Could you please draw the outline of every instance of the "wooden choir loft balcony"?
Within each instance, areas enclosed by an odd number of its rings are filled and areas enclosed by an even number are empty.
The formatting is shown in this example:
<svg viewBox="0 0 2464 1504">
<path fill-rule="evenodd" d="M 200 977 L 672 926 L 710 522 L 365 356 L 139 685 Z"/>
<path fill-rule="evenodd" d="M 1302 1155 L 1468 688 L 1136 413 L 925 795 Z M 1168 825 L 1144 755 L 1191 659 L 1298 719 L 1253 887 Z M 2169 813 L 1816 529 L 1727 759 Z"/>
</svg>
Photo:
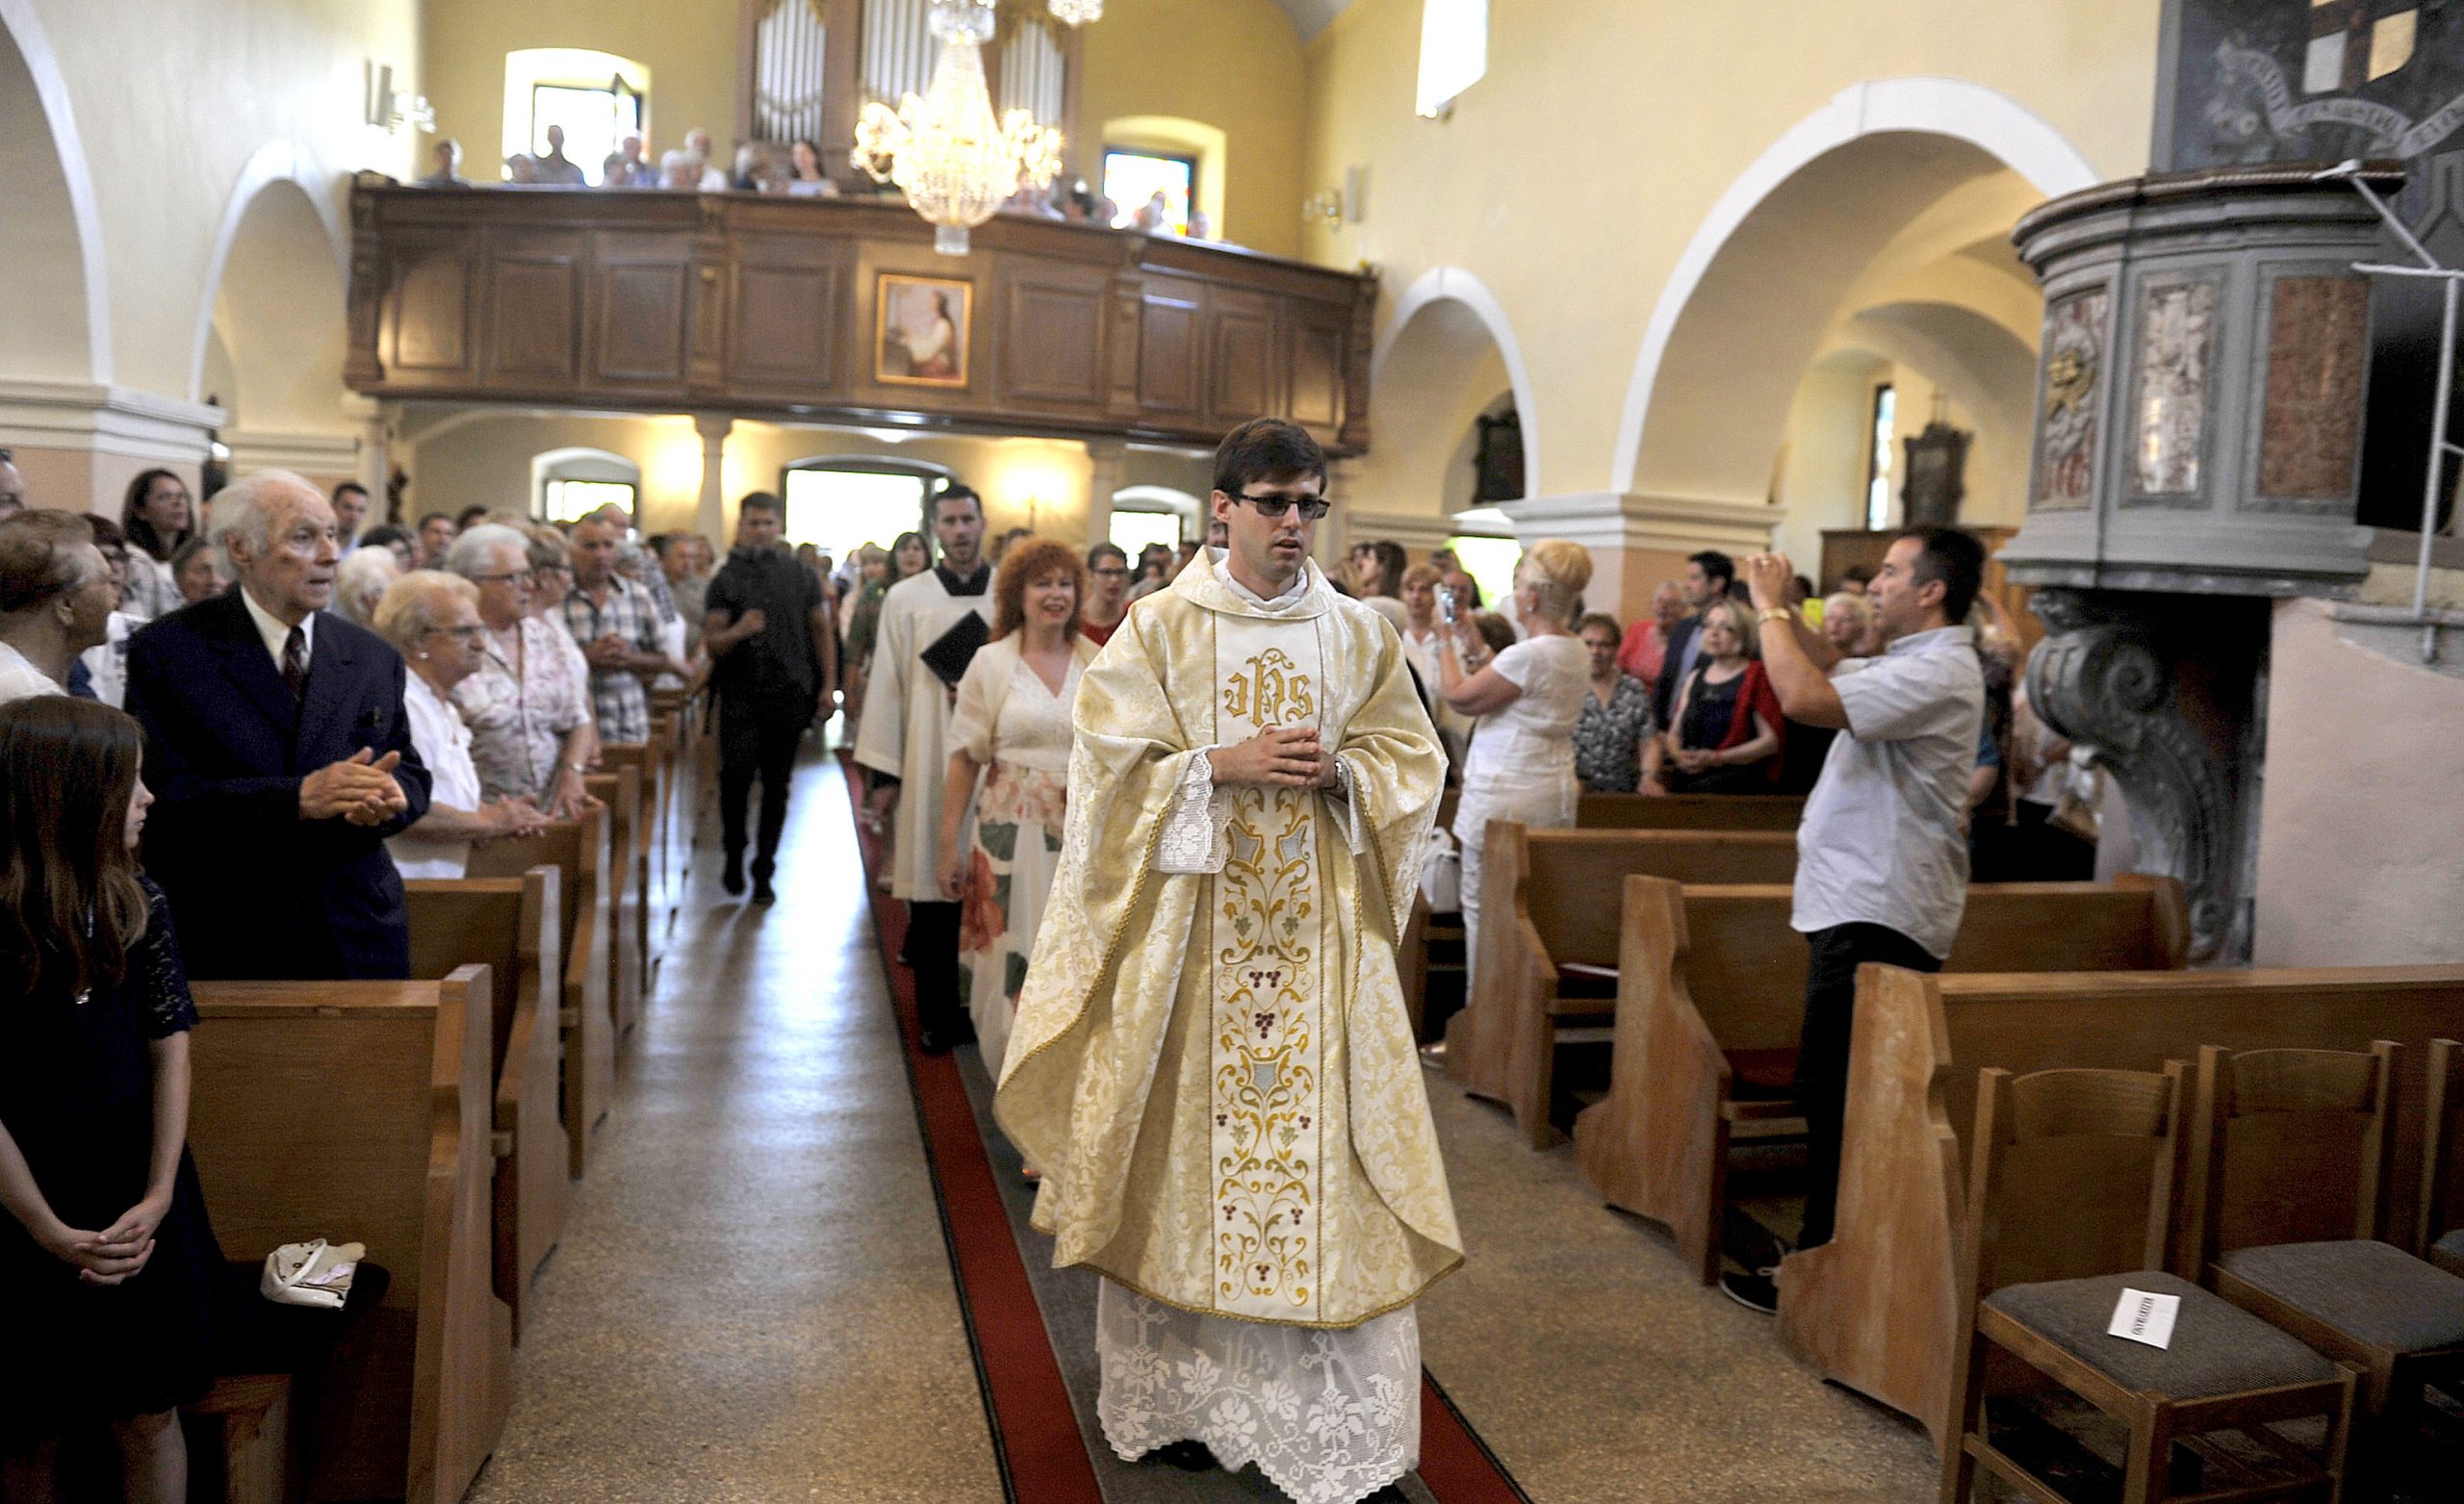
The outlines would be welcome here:
<svg viewBox="0 0 2464 1504">
<path fill-rule="evenodd" d="M 1375 278 L 1180 239 L 1002 216 L 976 230 L 968 256 L 937 255 L 930 227 L 897 200 L 780 198 L 754 194 L 519 188 L 414 189 L 370 174 L 354 186 L 347 385 L 378 398 L 780 417 L 1007 434 L 1121 437 L 1212 446 L 1231 425 L 1259 414 L 1293 418 L 1338 454 L 1364 450 Z"/>
</svg>

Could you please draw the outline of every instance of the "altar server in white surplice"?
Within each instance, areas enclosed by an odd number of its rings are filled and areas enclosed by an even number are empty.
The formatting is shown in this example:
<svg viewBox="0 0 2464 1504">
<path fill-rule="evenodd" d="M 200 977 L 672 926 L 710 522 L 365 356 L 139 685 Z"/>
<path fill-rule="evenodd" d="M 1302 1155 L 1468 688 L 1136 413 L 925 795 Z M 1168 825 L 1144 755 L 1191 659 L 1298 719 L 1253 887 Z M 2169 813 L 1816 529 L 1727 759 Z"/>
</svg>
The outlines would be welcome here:
<svg viewBox="0 0 2464 1504">
<path fill-rule="evenodd" d="M 944 897 L 938 864 L 940 804 L 946 773 L 955 685 L 965 665 L 945 651 L 950 631 L 971 613 L 988 633 L 991 617 L 990 568 L 980 556 L 985 521 L 976 492 L 956 483 L 936 494 L 931 504 L 930 525 L 941 556 L 932 569 L 900 581 L 883 598 L 871 672 L 855 756 L 874 777 L 871 805 L 878 816 L 895 815 L 895 847 L 890 892 L 910 905 L 906 947 L 913 974 L 923 1048 L 938 1054 L 966 1035 L 959 990 L 960 904 Z"/>
<path fill-rule="evenodd" d="M 1212 514 L 1229 535 L 1131 611 L 1080 682 L 1063 852 L 1022 992 L 995 1110 L 999 1122 L 1044 1177 L 1033 1222 L 1056 1237 L 1055 1263 L 1098 1270 L 1099 1421 L 1117 1454 L 1236 1468 L 1251 1464 L 1303 1504 L 1352 1504 L 1417 1465 L 1420 1364 L 1414 1300 L 1462 1261 L 1461 1245 L 1399 982 L 1395 956 L 1443 779 L 1445 759 L 1393 628 L 1369 608 L 1336 594 L 1308 557 L 1327 472 L 1319 446 L 1295 424 L 1259 419 L 1235 431 L 1219 450 Z"/>
</svg>

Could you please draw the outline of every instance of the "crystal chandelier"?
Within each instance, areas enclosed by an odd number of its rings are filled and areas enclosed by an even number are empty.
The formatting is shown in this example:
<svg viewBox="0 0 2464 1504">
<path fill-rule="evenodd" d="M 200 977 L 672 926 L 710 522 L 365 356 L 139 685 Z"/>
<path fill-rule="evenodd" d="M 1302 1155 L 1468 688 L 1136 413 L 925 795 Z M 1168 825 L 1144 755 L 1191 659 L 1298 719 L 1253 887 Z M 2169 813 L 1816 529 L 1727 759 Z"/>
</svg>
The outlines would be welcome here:
<svg viewBox="0 0 2464 1504">
<path fill-rule="evenodd" d="M 1103 0 L 1049 0 L 1048 10 L 1052 15 L 1073 28 L 1101 19 L 1104 8 Z"/>
<path fill-rule="evenodd" d="M 993 35 L 995 12 L 989 0 L 938 0 L 930 15 L 938 52 L 925 96 L 907 93 L 895 111 L 878 101 L 865 104 L 850 161 L 879 182 L 895 183 L 920 217 L 936 225 L 936 249 L 950 256 L 967 253 L 970 228 L 987 220 L 1023 185 L 1047 186 L 1061 171 L 1061 136 L 1020 109 L 997 118 L 988 89 L 979 47 Z"/>
</svg>

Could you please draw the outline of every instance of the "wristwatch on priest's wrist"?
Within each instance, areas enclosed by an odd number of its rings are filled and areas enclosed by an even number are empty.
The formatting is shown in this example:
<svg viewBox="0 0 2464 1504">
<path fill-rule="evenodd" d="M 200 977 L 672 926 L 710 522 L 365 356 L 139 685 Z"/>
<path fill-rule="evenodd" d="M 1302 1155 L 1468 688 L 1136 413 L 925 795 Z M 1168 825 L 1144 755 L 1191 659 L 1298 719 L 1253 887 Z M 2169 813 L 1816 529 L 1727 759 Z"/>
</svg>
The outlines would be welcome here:
<svg viewBox="0 0 2464 1504">
<path fill-rule="evenodd" d="M 1790 608 L 1784 606 L 1774 606 L 1761 609 L 1757 614 L 1756 620 L 1758 625 L 1766 625 L 1773 622 L 1791 619 L 1795 614 Z"/>
</svg>

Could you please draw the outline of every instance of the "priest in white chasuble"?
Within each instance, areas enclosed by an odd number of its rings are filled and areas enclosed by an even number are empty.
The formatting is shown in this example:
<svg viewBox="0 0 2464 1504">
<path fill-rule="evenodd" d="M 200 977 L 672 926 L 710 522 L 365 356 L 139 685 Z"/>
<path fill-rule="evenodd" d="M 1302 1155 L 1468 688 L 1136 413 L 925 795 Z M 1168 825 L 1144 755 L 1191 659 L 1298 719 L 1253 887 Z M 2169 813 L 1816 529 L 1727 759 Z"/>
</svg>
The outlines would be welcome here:
<svg viewBox="0 0 2464 1504">
<path fill-rule="evenodd" d="M 1260 419 L 1233 432 L 1219 451 L 1212 515 L 1229 526 L 1227 548 L 1203 551 L 1165 589 L 1138 603 L 1081 680 L 1062 858 L 1024 986 L 995 1113 L 1043 1176 L 1033 1221 L 1057 1238 L 1055 1263 L 1099 1271 L 1100 1421 L 1118 1454 L 1236 1468 L 1253 1462 L 1287 1493 L 1309 1504 L 1349 1504 L 1390 1484 L 1416 1466 L 1419 1438 L 1418 1295 L 1462 1261 L 1461 1246 L 1395 960 L 1443 780 L 1445 758 L 1391 625 L 1333 590 L 1308 557 L 1327 473 L 1320 447 L 1296 425 Z"/>
<path fill-rule="evenodd" d="M 938 878 L 937 850 L 955 689 L 973 649 L 987 640 L 992 613 L 989 565 L 982 559 L 983 502 L 973 490 L 953 483 L 934 495 L 927 519 L 941 557 L 934 568 L 901 581 L 886 594 L 880 610 L 874 658 L 854 755 L 873 775 L 872 806 L 877 815 L 895 814 L 890 892 L 910 905 L 906 950 L 913 974 L 923 1049 L 937 1054 L 969 1034 L 959 990 L 960 903 L 946 900 Z"/>
</svg>

